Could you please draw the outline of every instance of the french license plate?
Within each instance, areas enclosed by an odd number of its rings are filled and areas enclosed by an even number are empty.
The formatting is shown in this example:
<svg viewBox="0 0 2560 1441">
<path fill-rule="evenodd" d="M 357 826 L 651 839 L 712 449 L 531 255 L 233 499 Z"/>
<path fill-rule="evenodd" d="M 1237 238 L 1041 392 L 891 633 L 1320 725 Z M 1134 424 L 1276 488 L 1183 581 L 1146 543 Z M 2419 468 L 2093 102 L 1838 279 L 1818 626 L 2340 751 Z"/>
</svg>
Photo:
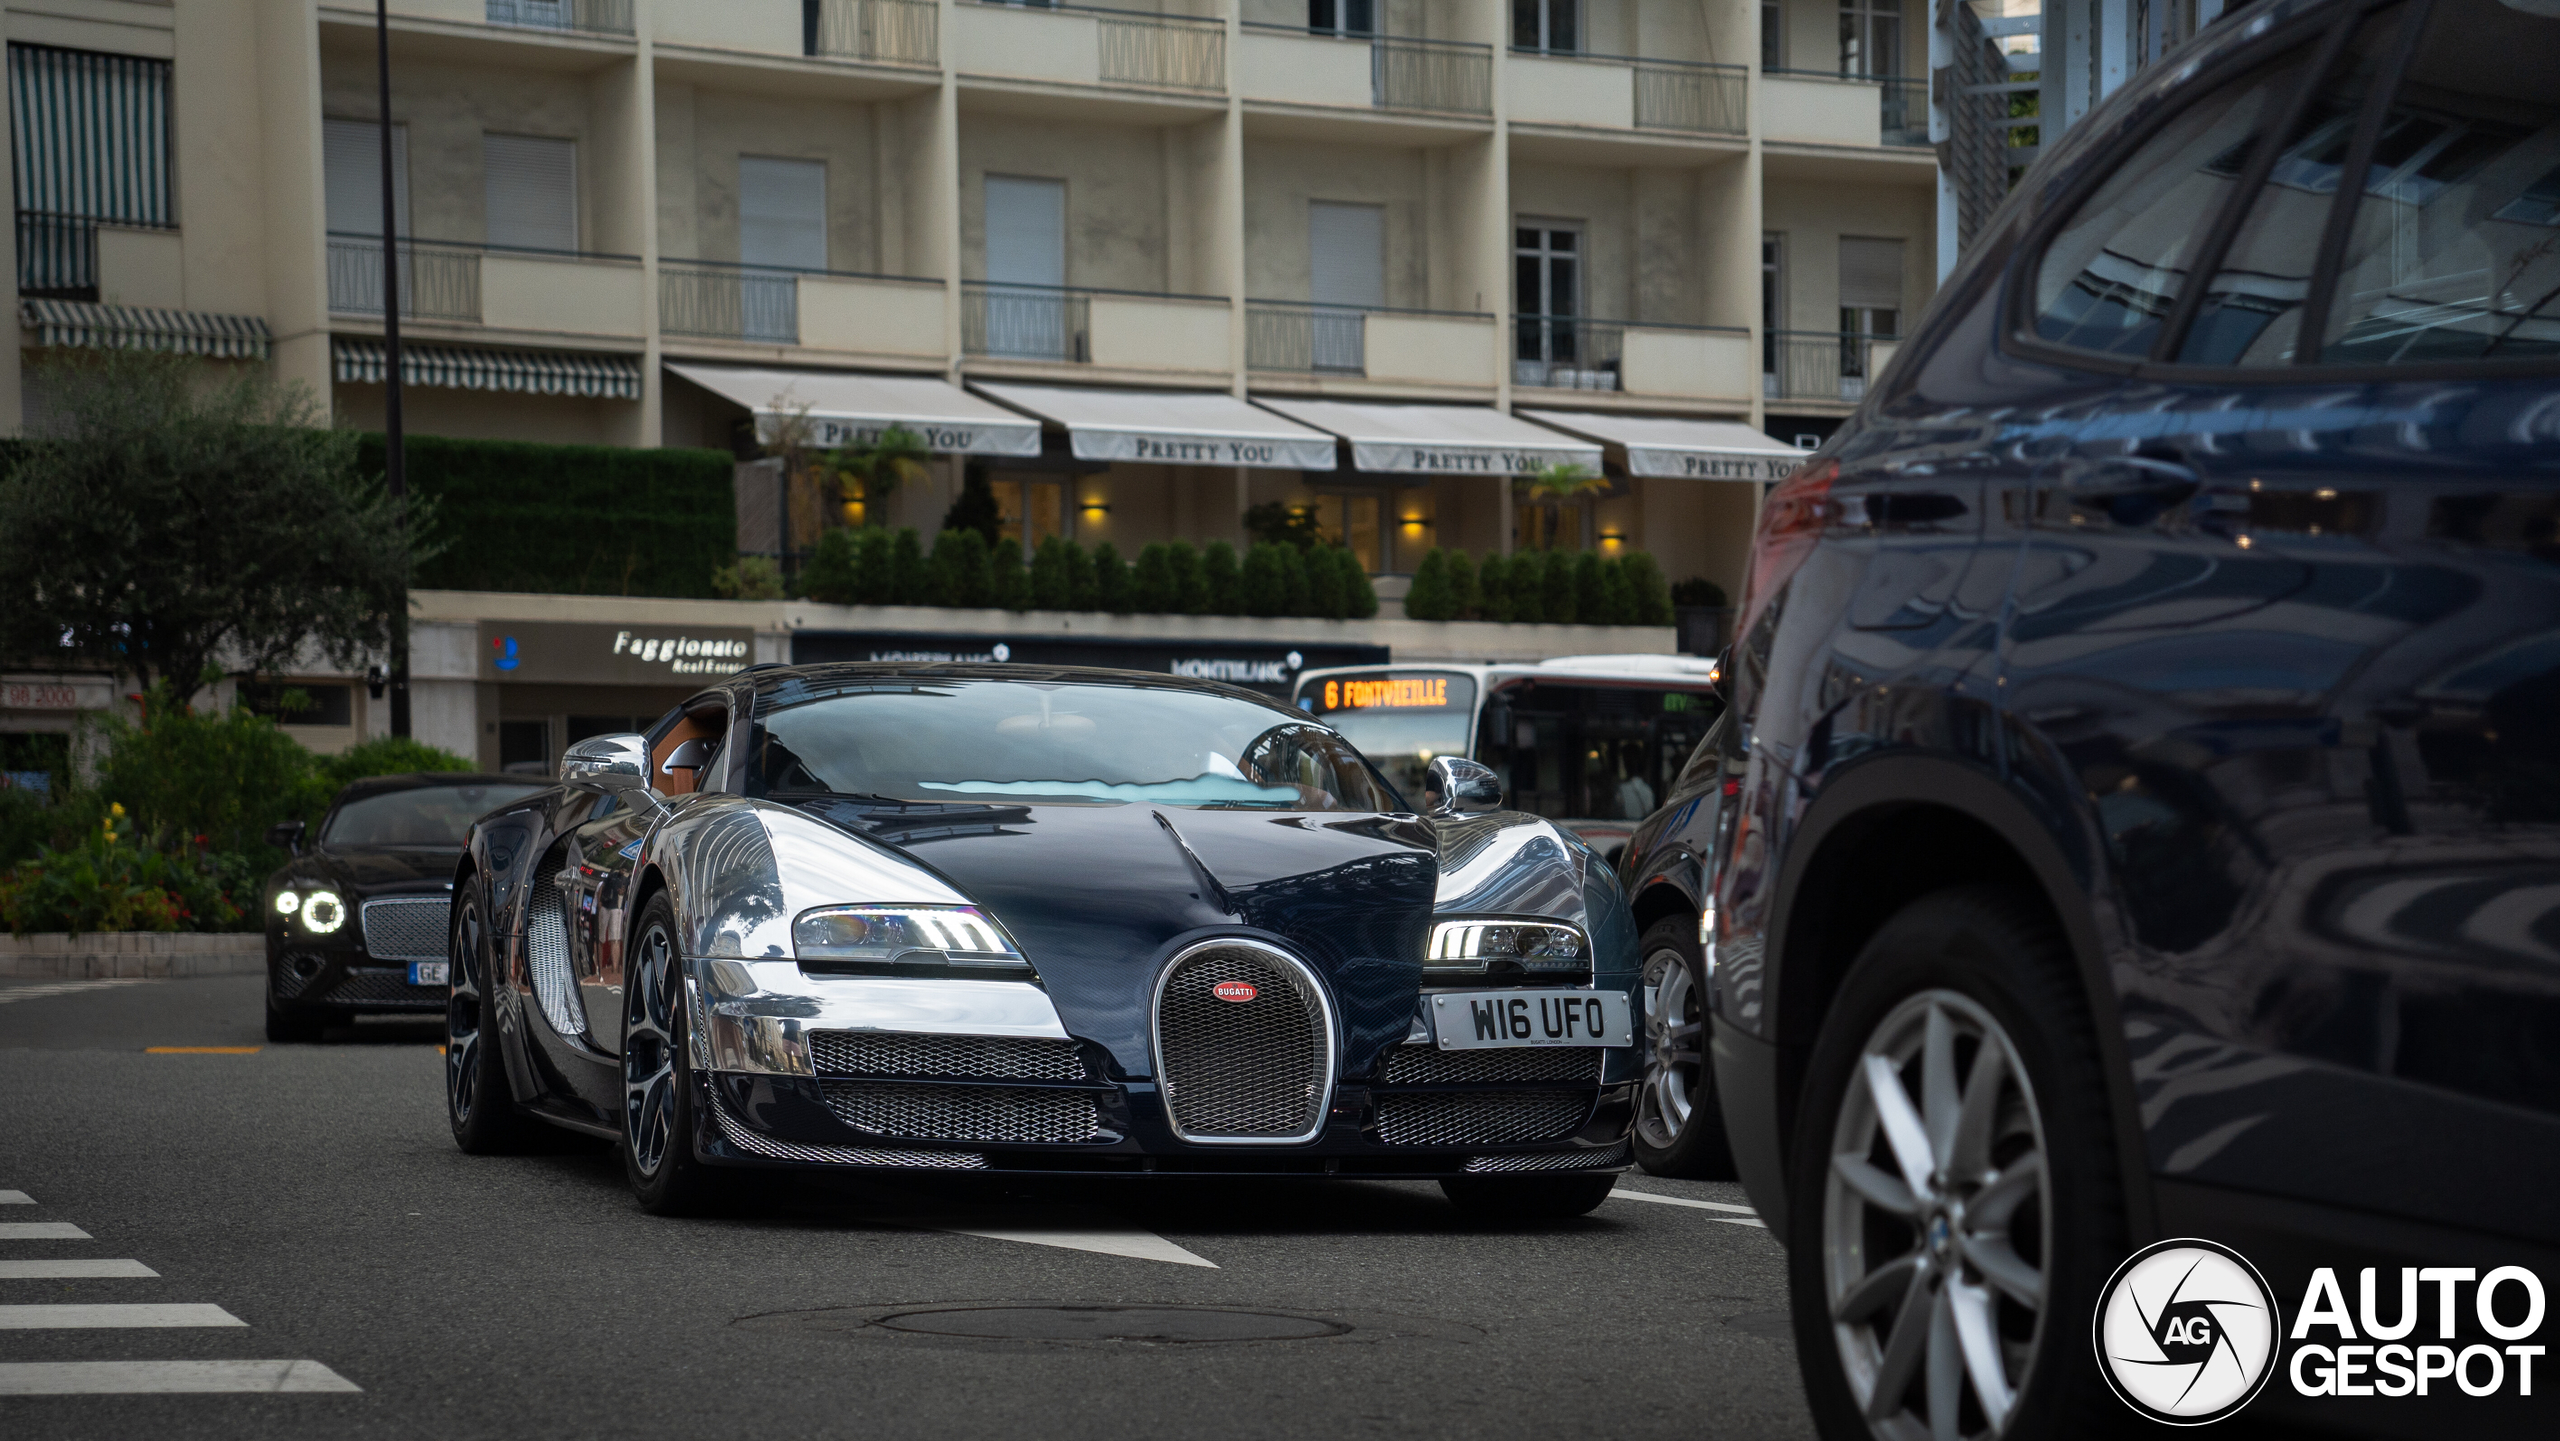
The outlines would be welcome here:
<svg viewBox="0 0 2560 1441">
<path fill-rule="evenodd" d="M 1429 998 L 1434 1035 L 1441 1050 L 1536 1046 L 1624 1047 L 1633 1045 L 1632 1012 L 1625 994 L 1562 990 L 1542 991 L 1510 990 L 1436 994 Z"/>
<path fill-rule="evenodd" d="M 449 961 L 417 962 L 409 964 L 408 984 L 415 986 L 440 986 L 449 984 Z"/>
</svg>

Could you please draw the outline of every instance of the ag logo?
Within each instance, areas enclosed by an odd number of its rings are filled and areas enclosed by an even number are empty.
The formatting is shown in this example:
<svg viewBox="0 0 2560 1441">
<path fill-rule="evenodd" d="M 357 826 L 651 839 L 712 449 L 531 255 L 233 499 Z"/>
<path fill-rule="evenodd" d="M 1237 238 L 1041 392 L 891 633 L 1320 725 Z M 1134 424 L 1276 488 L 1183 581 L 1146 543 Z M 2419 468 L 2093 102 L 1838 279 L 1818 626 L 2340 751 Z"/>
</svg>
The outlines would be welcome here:
<svg viewBox="0 0 2560 1441">
<path fill-rule="evenodd" d="M 2101 1293 L 2093 1332 L 2102 1372 L 2126 1403 L 2150 1418 L 2172 1425 L 2199 1425 L 2226 1417 L 2247 1404 L 2265 1383 L 2275 1364 L 2278 1315 L 2272 1292 L 2254 1267 L 2235 1252 L 2207 1240 L 2184 1238 L 2160 1242 L 2136 1253 L 2120 1266 Z"/>
</svg>

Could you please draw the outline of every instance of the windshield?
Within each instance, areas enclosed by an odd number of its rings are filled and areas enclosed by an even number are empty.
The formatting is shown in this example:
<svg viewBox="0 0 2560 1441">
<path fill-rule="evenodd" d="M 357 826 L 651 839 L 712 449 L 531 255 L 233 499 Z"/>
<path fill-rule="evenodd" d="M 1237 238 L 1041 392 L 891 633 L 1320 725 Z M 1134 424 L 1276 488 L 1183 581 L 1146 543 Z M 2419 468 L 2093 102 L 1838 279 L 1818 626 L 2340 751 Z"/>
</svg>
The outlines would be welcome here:
<svg viewBox="0 0 2560 1441">
<path fill-rule="evenodd" d="M 1475 693 L 1475 681 L 1463 674 L 1434 671 L 1378 671 L 1307 681 L 1298 702 L 1346 738 L 1399 788 L 1409 794 L 1421 794 L 1429 761 L 1438 756 L 1468 757 Z"/>
<path fill-rule="evenodd" d="M 358 845 L 459 847 L 470 824 L 485 813 L 545 788 L 541 784 L 428 786 L 373 794 L 341 802 L 328 819 L 320 843 L 334 845 Z"/>
<path fill-rule="evenodd" d="M 915 801 L 994 800 L 1300 810 L 1399 811 L 1405 807 L 1338 735 L 1253 701 L 1177 690 L 1100 684 L 933 679 L 855 684 L 761 714 L 752 752 L 753 787 L 763 794 L 824 793 Z"/>
</svg>

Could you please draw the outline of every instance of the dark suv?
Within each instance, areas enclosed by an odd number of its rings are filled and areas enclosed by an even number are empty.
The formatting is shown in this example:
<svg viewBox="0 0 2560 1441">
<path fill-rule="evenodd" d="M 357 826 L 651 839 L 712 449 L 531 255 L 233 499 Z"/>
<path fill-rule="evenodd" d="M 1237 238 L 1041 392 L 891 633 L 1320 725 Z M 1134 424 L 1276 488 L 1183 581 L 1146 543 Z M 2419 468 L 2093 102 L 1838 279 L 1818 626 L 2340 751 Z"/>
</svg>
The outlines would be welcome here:
<svg viewBox="0 0 2560 1441">
<path fill-rule="evenodd" d="M 1734 707 L 1624 862 L 1643 920 L 1670 938 L 1701 911 L 1714 1084 L 1734 1159 L 1754 1204 L 1788 1247 L 1798 1355 L 1825 1436 L 2075 1435 L 2135 1415 L 2115 1394 L 2141 1366 L 2219 1366 L 2227 1311 L 2141 1312 L 2151 1340 L 2092 1335 L 2118 1265 L 2153 1241 L 2203 1237 L 2253 1262 L 2276 1316 L 2249 1417 L 2361 1432 L 2560 1435 L 2560 1370 L 2541 1294 L 2560 1282 L 2560 6 L 2549 0 L 2406 0 L 2406 4 L 2262 3 L 2229 15 L 2089 115 L 1992 216 L 1858 417 L 1766 501 L 1726 685 Z"/>
</svg>

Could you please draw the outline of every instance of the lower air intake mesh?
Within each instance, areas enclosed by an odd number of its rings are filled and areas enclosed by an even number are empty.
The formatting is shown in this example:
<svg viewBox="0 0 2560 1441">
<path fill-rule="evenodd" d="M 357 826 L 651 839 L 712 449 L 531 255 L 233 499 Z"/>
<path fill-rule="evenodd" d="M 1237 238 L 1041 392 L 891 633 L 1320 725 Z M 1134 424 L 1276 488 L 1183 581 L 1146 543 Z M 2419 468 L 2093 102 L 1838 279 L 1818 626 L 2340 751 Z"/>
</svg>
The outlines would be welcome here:
<svg viewBox="0 0 2560 1441">
<path fill-rule="evenodd" d="M 1379 1094 L 1375 1099 L 1377 1132 L 1384 1143 L 1394 1145 L 1441 1146 L 1524 1143 L 1559 1139 L 1573 1132 L 1593 1104 L 1590 1092 L 1574 1091 Z"/>
<path fill-rule="evenodd" d="M 413 986 L 409 984 L 407 968 L 350 968 L 338 983 L 312 999 L 334 1003 L 380 1005 L 413 1005 L 421 1007 L 442 1007 L 449 999 L 449 987 L 444 985 Z"/>
<path fill-rule="evenodd" d="M 1629 1157 L 1629 1146 L 1623 1142 L 1608 1148 L 1567 1152 L 1521 1153 L 1470 1157 L 1462 1169 L 1468 1173 L 1503 1173 L 1606 1168 L 1625 1164 Z"/>
<path fill-rule="evenodd" d="M 1209 943 L 1179 958 L 1164 982 L 1158 1002 L 1157 1032 L 1164 1093 L 1175 1127 L 1185 1138 L 1280 1141 L 1310 1136 L 1318 1129 L 1328 1101 L 1332 1042 L 1325 1010 L 1309 979 L 1271 952 L 1255 946 Z"/>
<path fill-rule="evenodd" d="M 1406 1045 L 1390 1052 L 1379 1079 L 1382 1084 L 1401 1085 L 1599 1081 L 1602 1050 L 1596 1047 L 1515 1047 L 1444 1051 L 1425 1046 Z"/>
<path fill-rule="evenodd" d="M 809 1038 L 814 1068 L 818 1073 L 1023 1080 L 1082 1081 L 1088 1076 L 1076 1043 L 1067 1039 L 831 1031 L 816 1031 Z"/>
<path fill-rule="evenodd" d="M 820 1082 L 826 1103 L 838 1119 L 859 1130 L 891 1138 L 1014 1143 L 1071 1143 L 1091 1140 L 1102 1134 L 1102 1117 L 1091 1094 L 1079 1091 L 1009 1087 L 882 1084 L 829 1080 Z"/>
<path fill-rule="evenodd" d="M 559 1035 L 581 1038 L 586 1032 L 585 1020 L 569 969 L 566 919 L 558 890 L 549 878 L 535 880 L 527 898 L 526 959 L 531 985 L 545 1019 Z"/>
<path fill-rule="evenodd" d="M 986 1170 L 987 1159 L 980 1153 L 879 1148 L 854 1148 L 807 1144 L 782 1140 L 751 1130 L 733 1116 L 725 1103 L 715 1101 L 714 1118 L 724 1139 L 740 1150 L 772 1160 L 864 1166 Z"/>
</svg>

